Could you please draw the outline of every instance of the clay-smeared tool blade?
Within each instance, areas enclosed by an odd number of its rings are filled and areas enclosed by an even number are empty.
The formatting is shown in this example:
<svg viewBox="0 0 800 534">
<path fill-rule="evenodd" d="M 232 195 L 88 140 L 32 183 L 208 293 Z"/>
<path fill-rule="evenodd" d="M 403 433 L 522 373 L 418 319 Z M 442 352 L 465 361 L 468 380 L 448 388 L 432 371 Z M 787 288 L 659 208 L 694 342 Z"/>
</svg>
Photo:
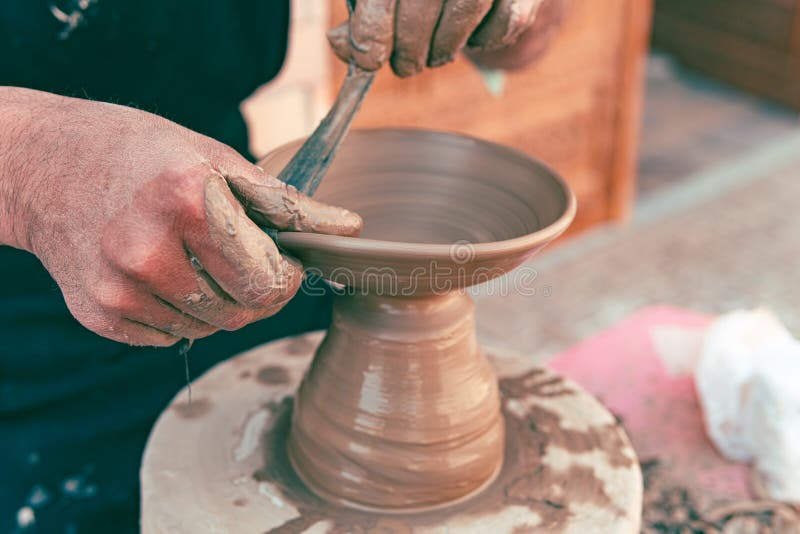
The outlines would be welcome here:
<svg viewBox="0 0 800 534">
<path fill-rule="evenodd" d="M 313 195 L 326 171 L 335 157 L 336 150 L 348 131 L 351 123 L 375 77 L 375 72 L 366 71 L 350 63 L 347 75 L 331 109 L 315 130 L 281 172 L 278 178 L 308 195 Z"/>
<path fill-rule="evenodd" d="M 278 178 L 309 196 L 313 195 L 335 156 L 336 150 L 345 136 L 375 77 L 375 72 L 366 71 L 351 63 L 348 67 L 348 72 L 331 109 L 315 130 L 280 173 Z M 261 227 L 277 243 L 278 229 Z"/>
</svg>

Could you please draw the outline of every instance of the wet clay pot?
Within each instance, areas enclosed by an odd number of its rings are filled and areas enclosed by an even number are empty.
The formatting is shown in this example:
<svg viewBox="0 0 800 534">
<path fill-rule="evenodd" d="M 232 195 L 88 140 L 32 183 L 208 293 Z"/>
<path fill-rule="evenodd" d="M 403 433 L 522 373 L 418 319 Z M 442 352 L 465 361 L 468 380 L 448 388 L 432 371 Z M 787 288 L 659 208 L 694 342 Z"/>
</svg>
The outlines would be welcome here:
<svg viewBox="0 0 800 534">
<path fill-rule="evenodd" d="M 385 512 L 416 512 L 446 506 L 470 497 L 492 482 L 503 463 L 504 431 L 497 381 L 476 340 L 472 301 L 463 289 L 508 273 L 564 231 L 575 215 L 575 199 L 565 182 L 544 165 L 512 149 L 458 135 L 418 130 L 361 130 L 348 135 L 315 198 L 356 211 L 364 218 L 364 230 L 359 238 L 288 232 L 278 233 L 279 245 L 313 272 L 333 282 L 337 291 L 333 320 L 296 397 L 287 452 L 298 475 L 312 491 L 330 502 L 353 508 Z M 298 141 L 275 150 L 261 165 L 276 175 L 302 143 Z"/>
</svg>

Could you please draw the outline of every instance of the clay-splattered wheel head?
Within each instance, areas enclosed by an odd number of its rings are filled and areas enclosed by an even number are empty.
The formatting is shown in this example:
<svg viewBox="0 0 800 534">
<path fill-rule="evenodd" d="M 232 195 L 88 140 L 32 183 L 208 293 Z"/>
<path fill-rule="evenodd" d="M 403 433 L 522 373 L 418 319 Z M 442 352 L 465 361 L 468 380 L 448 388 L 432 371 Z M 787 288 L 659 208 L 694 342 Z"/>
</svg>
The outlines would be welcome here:
<svg viewBox="0 0 800 534">
<path fill-rule="evenodd" d="M 484 282 L 511 271 L 564 231 L 573 220 L 576 208 L 575 195 L 558 175 L 541 163 L 513 149 L 461 135 L 414 129 L 353 130 L 344 142 L 314 198 L 352 210 L 364 217 L 364 230 L 359 238 L 305 233 L 281 232 L 278 236 L 279 244 L 320 276 L 342 285 L 395 295 L 442 293 Z M 302 143 L 302 139 L 277 148 L 261 163 L 268 172 L 277 175 Z"/>
</svg>

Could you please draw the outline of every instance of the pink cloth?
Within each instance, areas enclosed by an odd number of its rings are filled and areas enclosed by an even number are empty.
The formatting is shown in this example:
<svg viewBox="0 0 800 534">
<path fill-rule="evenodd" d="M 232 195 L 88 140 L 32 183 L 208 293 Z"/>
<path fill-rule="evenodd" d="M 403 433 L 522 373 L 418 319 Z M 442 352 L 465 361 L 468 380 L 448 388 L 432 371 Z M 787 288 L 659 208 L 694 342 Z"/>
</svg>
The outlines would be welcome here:
<svg viewBox="0 0 800 534">
<path fill-rule="evenodd" d="M 692 376 L 688 374 L 671 374 L 653 343 L 653 331 L 663 327 L 697 332 L 708 324 L 712 318 L 685 310 L 663 306 L 643 308 L 612 327 L 569 349 L 549 362 L 551 368 L 578 383 L 593 394 L 621 419 L 641 461 L 656 459 L 668 466 L 674 479 L 690 488 L 728 499 L 749 498 L 749 466 L 725 460 L 716 450 L 706 435 Z"/>
</svg>

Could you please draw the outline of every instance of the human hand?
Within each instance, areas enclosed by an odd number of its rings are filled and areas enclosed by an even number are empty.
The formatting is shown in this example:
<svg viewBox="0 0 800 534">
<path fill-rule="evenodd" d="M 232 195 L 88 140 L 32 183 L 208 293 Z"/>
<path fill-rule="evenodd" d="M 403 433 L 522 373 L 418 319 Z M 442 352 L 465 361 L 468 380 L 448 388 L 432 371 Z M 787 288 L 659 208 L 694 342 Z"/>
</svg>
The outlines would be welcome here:
<svg viewBox="0 0 800 534">
<path fill-rule="evenodd" d="M 71 313 L 87 328 L 107 338 L 136 345 L 170 345 L 182 338 L 203 338 L 219 329 L 234 330 L 278 312 L 299 289 L 303 270 L 297 260 L 281 255 L 273 241 L 255 223 L 285 230 L 354 235 L 360 231 L 361 217 L 346 210 L 318 203 L 252 165 L 230 148 L 160 117 L 131 108 L 22 90 L 24 94 L 11 113 L 23 123 L 25 154 L 0 151 L 0 169 L 19 177 L 12 214 L 17 222 L 15 245 L 36 254 L 61 288 Z"/>
<path fill-rule="evenodd" d="M 535 35 L 531 35 L 541 9 L 550 16 L 557 10 L 560 16 L 563 0 L 358 0 L 349 21 L 329 31 L 328 38 L 336 54 L 345 61 L 353 61 L 366 70 L 378 70 L 388 59 L 396 75 L 404 77 L 420 73 L 424 67 L 437 67 L 452 61 L 460 50 L 466 46 L 479 62 L 482 53 L 487 53 L 488 60 L 496 65 L 516 68 L 525 64 L 541 52 L 542 47 Z M 510 60 L 504 61 L 504 56 L 509 56 Z"/>
</svg>

